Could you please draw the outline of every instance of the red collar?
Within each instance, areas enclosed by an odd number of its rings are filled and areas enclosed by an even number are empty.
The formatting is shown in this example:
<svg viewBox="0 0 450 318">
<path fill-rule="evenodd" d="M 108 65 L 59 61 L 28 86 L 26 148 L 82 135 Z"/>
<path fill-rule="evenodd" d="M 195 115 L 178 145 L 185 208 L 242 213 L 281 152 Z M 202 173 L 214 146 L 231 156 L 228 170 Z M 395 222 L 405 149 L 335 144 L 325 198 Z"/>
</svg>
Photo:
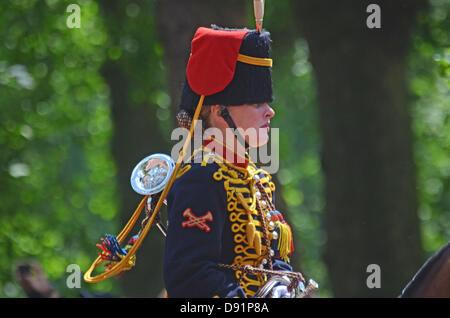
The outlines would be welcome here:
<svg viewBox="0 0 450 318">
<path fill-rule="evenodd" d="M 212 151 L 227 161 L 231 163 L 236 166 L 246 169 L 250 162 L 246 155 L 245 157 L 237 153 L 222 143 L 214 139 L 208 139 L 203 142 L 203 146 L 208 150 Z"/>
</svg>

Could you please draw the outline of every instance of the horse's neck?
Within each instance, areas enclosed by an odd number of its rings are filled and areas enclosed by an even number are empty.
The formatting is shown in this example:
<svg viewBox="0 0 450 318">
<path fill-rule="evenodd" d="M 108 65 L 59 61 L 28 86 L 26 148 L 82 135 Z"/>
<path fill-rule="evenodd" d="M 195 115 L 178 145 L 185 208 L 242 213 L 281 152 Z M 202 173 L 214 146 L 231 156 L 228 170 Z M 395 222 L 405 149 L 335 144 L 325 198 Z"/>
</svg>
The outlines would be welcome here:
<svg viewBox="0 0 450 318">
<path fill-rule="evenodd" d="M 450 241 L 442 248 L 425 262 L 425 263 L 419 270 L 403 291 L 401 297 L 417 297 L 424 298 L 429 297 L 450 298 Z"/>
</svg>

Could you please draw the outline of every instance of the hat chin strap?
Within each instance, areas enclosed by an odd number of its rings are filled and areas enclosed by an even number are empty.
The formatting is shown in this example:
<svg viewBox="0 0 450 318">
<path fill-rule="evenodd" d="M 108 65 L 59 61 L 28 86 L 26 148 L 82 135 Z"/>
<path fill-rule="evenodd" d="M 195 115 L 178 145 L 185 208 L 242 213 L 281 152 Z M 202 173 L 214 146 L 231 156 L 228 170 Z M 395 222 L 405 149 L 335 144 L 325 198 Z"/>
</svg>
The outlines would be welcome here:
<svg viewBox="0 0 450 318">
<path fill-rule="evenodd" d="M 235 136 L 239 143 L 244 146 L 246 150 L 249 148 L 249 145 L 239 132 L 226 106 L 222 105 L 220 105 L 221 112 L 220 114 L 224 119 L 227 123 L 229 127 L 233 129 L 234 133 Z"/>
</svg>

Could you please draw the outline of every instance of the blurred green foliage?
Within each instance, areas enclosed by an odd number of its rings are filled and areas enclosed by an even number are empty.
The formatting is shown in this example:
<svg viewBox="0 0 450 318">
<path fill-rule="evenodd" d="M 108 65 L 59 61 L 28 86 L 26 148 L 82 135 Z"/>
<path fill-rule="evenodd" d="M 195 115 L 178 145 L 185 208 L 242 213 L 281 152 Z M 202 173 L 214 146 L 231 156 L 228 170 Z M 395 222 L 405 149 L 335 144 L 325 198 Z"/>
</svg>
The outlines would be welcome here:
<svg viewBox="0 0 450 318">
<path fill-rule="evenodd" d="M 66 296 L 77 296 L 78 290 L 68 290 L 65 285 L 66 269 L 69 264 L 79 264 L 83 272 L 97 256 L 95 244 L 103 233 L 116 233 L 119 229 L 117 187 L 115 183 L 116 169 L 110 150 L 113 127 L 110 110 L 110 91 L 99 71 L 105 62 L 119 60 L 127 54 L 143 54 L 135 57 L 143 60 L 151 52 L 153 67 L 124 68 L 125 75 L 136 81 L 145 77 L 149 90 L 145 91 L 142 86 L 129 93 L 134 103 L 146 99 L 159 106 L 156 115 L 166 136 L 170 135 L 170 100 L 164 80 L 165 67 L 160 59 L 164 53 L 151 30 L 141 28 L 130 20 L 125 35 L 117 37 L 125 26 L 118 25 L 113 30 L 114 21 L 106 21 L 98 4 L 94 0 L 59 1 L 4 0 L 0 4 L 0 254 L 0 297 L 19 297 L 24 295 L 14 277 L 14 264 L 31 259 L 38 261 L 54 285 Z M 320 296 L 332 296 L 328 285 L 326 268 L 322 259 L 326 238 L 322 225 L 323 209 L 323 179 L 320 162 L 320 132 L 317 125 L 317 102 L 313 70 L 308 60 L 309 53 L 307 43 L 297 35 L 291 43 L 273 44 L 275 104 L 276 114 L 272 126 L 282 128 L 280 136 L 281 168 L 278 174 L 291 221 L 294 226 L 297 251 L 304 273 L 321 283 Z M 418 172 L 419 214 L 422 226 L 424 248 L 430 253 L 441 247 L 450 238 L 450 159 L 449 90 L 450 86 L 449 3 L 443 0 L 432 0 L 430 12 L 421 16 L 413 41 L 409 72 L 416 163 Z M 290 27 L 295 21 L 287 1 L 273 1 L 266 11 L 267 26 L 276 40 L 285 32 L 297 32 Z M 82 9 L 82 28 L 70 30 L 65 23 L 69 15 L 65 8 L 75 1 Z M 121 294 L 114 278 L 90 286 L 82 282 L 83 289 Z M 132 20 L 143 9 L 136 3 L 127 4 L 124 13 Z M 150 35 L 148 51 L 140 50 L 140 44 Z M 149 4 L 145 13 L 155 19 L 153 7 Z M 149 69 L 156 73 L 146 74 Z"/>
<path fill-rule="evenodd" d="M 0 296 L 7 297 L 24 296 L 15 280 L 14 267 L 15 263 L 33 259 L 39 262 L 50 280 L 64 293 L 76 296 L 78 291 L 65 288 L 66 267 L 70 264 L 78 264 L 82 270 L 86 269 L 96 256 L 95 244 L 102 232 L 115 232 L 117 212 L 115 179 L 116 169 L 109 152 L 112 129 L 108 96 L 109 92 L 99 71 L 106 57 L 105 46 L 108 36 L 103 25 L 98 6 L 94 1 L 78 1 L 82 9 L 82 28 L 70 30 L 65 23 L 69 15 L 66 11 L 69 1 L 1 1 L 0 8 L 0 148 L 0 254 Z M 89 288 L 112 291 L 113 280 Z"/>
<path fill-rule="evenodd" d="M 413 46 L 411 51 L 409 72 L 413 125 L 413 130 L 415 138 L 415 157 L 417 169 L 417 175 L 419 210 L 419 216 L 422 226 L 423 247 L 429 255 L 447 243 L 450 237 L 450 91 L 450 2 L 443 0 L 432 0 L 430 10 L 427 14 L 420 16 L 417 31 L 413 39 Z"/>
</svg>

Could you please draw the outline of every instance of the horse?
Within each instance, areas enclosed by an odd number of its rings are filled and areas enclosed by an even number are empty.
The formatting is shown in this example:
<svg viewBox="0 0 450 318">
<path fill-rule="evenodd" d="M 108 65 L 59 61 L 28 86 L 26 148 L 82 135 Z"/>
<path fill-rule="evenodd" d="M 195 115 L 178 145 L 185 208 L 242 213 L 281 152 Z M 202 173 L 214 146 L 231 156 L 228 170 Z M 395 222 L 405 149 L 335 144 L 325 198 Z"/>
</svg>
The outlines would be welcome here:
<svg viewBox="0 0 450 318">
<path fill-rule="evenodd" d="M 428 259 L 405 287 L 402 292 L 399 298 L 450 298 L 450 241 Z"/>
</svg>

